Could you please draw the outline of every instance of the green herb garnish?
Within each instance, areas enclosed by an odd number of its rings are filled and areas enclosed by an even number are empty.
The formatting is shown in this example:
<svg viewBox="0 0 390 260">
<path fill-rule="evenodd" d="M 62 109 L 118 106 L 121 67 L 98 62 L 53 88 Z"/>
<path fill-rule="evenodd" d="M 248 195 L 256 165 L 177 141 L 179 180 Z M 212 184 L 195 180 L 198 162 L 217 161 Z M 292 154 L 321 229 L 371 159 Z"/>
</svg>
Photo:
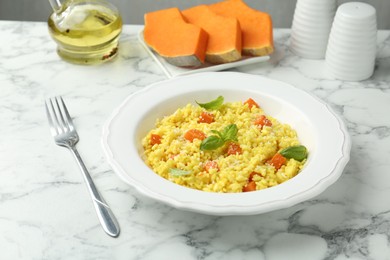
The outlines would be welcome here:
<svg viewBox="0 0 390 260">
<path fill-rule="evenodd" d="M 284 149 L 280 151 L 280 154 L 289 159 L 294 159 L 298 161 L 302 161 L 307 158 L 308 153 L 306 147 L 302 145 L 295 145 L 297 146 L 292 146 Z"/>
<path fill-rule="evenodd" d="M 219 109 L 222 105 L 224 101 L 224 97 L 222 96 L 220 96 L 213 100 L 207 103 L 199 103 L 196 101 L 197 104 L 201 107 L 206 109 L 207 110 L 215 110 Z"/>
<path fill-rule="evenodd" d="M 184 176 L 187 175 L 191 174 L 191 171 L 189 171 L 181 170 L 176 168 L 172 168 L 169 170 L 169 174 L 174 177 Z"/>
<path fill-rule="evenodd" d="M 203 140 L 200 146 L 200 149 L 204 151 L 207 150 L 214 150 L 222 146 L 228 141 L 237 141 L 237 135 L 238 129 L 236 125 L 232 124 L 227 126 L 220 132 L 216 130 L 212 130 L 211 132 L 215 134 L 210 136 Z"/>
<path fill-rule="evenodd" d="M 232 124 L 230 125 L 229 125 L 223 129 L 220 136 L 222 137 L 225 142 L 228 141 L 237 141 L 237 135 L 238 129 L 236 124 Z"/>
</svg>

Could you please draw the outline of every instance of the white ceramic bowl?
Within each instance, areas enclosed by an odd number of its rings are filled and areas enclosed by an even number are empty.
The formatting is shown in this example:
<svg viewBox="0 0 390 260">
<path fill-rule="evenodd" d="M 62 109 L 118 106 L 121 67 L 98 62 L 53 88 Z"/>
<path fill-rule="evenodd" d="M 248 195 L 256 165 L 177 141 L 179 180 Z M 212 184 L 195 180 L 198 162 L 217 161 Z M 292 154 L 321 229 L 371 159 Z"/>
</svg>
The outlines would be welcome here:
<svg viewBox="0 0 390 260">
<path fill-rule="evenodd" d="M 116 108 L 112 115 L 104 126 L 102 138 L 103 149 L 109 163 L 121 179 L 145 195 L 158 201 L 180 209 L 215 215 L 245 215 L 256 214 L 288 207 L 311 198 L 319 194 L 338 179 L 349 159 L 351 144 L 347 130 L 342 121 L 332 110 L 329 106 L 310 94 L 288 84 L 259 76 L 232 72 L 209 72 L 180 77 L 156 83 L 126 98 L 124 102 Z M 267 113 L 282 122 L 290 124 L 297 132 L 301 143 L 308 148 L 309 154 L 307 162 L 303 170 L 295 177 L 277 186 L 259 191 L 243 193 L 217 193 L 205 192 L 184 187 L 173 183 L 154 173 L 144 162 L 142 158 L 143 150 L 141 140 L 154 126 L 156 119 L 172 113 L 178 108 L 190 103 L 196 104 L 194 100 L 209 100 L 223 94 L 226 102 L 237 101 L 243 101 L 249 98 L 256 100 Z"/>
</svg>

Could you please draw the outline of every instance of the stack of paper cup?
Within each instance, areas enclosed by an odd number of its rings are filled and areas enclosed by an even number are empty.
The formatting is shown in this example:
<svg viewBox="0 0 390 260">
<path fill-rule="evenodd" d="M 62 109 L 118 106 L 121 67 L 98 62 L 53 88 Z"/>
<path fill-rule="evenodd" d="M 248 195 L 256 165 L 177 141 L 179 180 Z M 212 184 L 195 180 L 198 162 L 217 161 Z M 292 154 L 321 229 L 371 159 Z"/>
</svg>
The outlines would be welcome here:
<svg viewBox="0 0 390 260">
<path fill-rule="evenodd" d="M 360 2 L 350 2 L 341 5 L 337 10 L 331 31 L 325 59 L 328 70 L 332 75 L 338 79 L 350 81 L 360 81 L 368 78 L 373 74 L 376 54 L 376 42 L 377 34 L 376 13 L 375 8 L 368 4 Z"/>
<path fill-rule="evenodd" d="M 295 54 L 304 58 L 313 59 L 323 59 L 325 56 L 329 35 L 337 6 L 336 0 L 298 0 L 296 6 L 292 25 L 290 49 Z"/>
</svg>

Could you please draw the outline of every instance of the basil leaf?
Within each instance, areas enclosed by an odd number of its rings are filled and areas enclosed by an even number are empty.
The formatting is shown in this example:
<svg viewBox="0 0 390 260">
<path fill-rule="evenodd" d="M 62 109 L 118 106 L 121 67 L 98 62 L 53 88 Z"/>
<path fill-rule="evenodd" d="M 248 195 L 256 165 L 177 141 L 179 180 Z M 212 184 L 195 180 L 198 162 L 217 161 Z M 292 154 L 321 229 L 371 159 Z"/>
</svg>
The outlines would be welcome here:
<svg viewBox="0 0 390 260">
<path fill-rule="evenodd" d="M 196 101 L 197 104 L 201 107 L 206 109 L 207 110 L 215 110 L 219 109 L 222 105 L 224 101 L 224 97 L 222 96 L 220 96 L 214 100 L 211 101 L 207 103 L 199 103 Z"/>
<path fill-rule="evenodd" d="M 204 151 L 205 150 L 212 150 L 216 149 L 220 147 L 225 143 L 223 139 L 217 136 L 213 135 L 208 137 L 201 142 L 200 149 Z"/>
<path fill-rule="evenodd" d="M 170 175 L 174 177 L 184 176 L 187 175 L 191 174 L 191 171 L 187 171 L 174 168 L 171 168 L 169 171 Z"/>
<path fill-rule="evenodd" d="M 238 129 L 236 125 L 232 124 L 227 126 L 220 132 L 216 130 L 212 130 L 210 131 L 216 135 L 209 136 L 201 142 L 200 149 L 204 151 L 205 150 L 214 150 L 222 146 L 228 141 L 237 141 L 237 135 Z"/>
<path fill-rule="evenodd" d="M 297 161 L 301 161 L 307 158 L 308 153 L 306 147 L 302 145 L 295 145 L 297 146 L 293 146 L 283 149 L 284 150 L 280 151 L 280 154 L 287 158 L 291 158 L 297 160 Z"/>
<path fill-rule="evenodd" d="M 237 137 L 238 129 L 236 124 L 232 124 L 230 125 L 229 125 L 222 130 L 222 137 L 225 142 L 229 140 L 236 141 L 237 141 Z"/>
<path fill-rule="evenodd" d="M 223 134 L 220 132 L 216 130 L 211 130 L 211 132 L 215 134 L 222 139 L 223 139 Z"/>
</svg>

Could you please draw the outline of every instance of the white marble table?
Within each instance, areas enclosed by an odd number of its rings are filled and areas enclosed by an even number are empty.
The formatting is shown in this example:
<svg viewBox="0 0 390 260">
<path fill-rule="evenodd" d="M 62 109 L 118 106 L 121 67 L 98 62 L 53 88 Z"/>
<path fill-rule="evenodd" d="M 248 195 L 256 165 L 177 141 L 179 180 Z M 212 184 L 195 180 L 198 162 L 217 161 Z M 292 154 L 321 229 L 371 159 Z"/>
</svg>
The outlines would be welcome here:
<svg viewBox="0 0 390 260">
<path fill-rule="evenodd" d="M 378 35 L 378 51 L 375 74 L 368 80 L 361 82 L 344 82 L 331 79 L 327 74 L 323 60 L 304 60 L 288 52 L 289 30 L 275 30 L 276 52 L 269 62 L 240 68 L 235 70 L 282 80 L 313 93 L 327 102 L 342 116 L 348 126 L 353 142 L 351 160 L 340 179 L 323 193 L 315 198 L 290 208 L 255 216 L 216 217 L 181 211 L 146 198 L 120 180 L 105 161 L 100 142 L 102 126 L 112 111 L 126 96 L 152 83 L 166 79 L 164 74 L 137 42 L 137 32 L 143 27 L 126 25 L 121 39 L 120 55 L 114 62 L 99 66 L 77 66 L 61 61 L 55 51 L 55 45 L 48 35 L 45 23 L 1 21 L 0 29 L 0 259 L 272 259 L 390 259 L 390 31 L 380 31 Z M 106 235 L 100 226 L 76 164 L 68 151 L 55 145 L 49 131 L 43 104 L 45 98 L 60 94 L 65 98 L 81 138 L 78 148 L 98 187 L 118 218 L 121 228 L 121 235 L 115 239 Z"/>
</svg>

